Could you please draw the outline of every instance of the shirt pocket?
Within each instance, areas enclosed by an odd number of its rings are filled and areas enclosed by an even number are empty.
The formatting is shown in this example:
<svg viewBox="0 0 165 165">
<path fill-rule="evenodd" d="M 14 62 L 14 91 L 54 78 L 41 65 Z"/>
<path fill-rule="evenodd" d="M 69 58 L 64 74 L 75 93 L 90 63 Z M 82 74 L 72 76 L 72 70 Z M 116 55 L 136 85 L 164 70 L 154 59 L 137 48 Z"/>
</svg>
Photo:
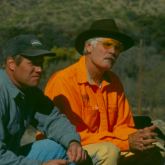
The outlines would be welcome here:
<svg viewBox="0 0 165 165">
<path fill-rule="evenodd" d="M 117 114 L 118 110 L 117 105 L 110 105 L 106 108 L 108 109 L 108 113 L 109 125 L 109 129 L 107 129 L 111 132 L 116 123 L 117 119 L 117 116 L 118 112 Z"/>
<path fill-rule="evenodd" d="M 7 125 L 8 132 L 11 134 L 9 135 L 13 135 L 20 131 L 20 125 L 18 124 L 13 124 L 8 126 Z"/>
<path fill-rule="evenodd" d="M 96 132 L 98 128 L 99 124 L 99 110 L 97 106 L 87 106 L 89 107 L 84 107 L 83 114 L 84 112 L 83 119 L 84 121 L 91 133 L 92 132 Z"/>
</svg>

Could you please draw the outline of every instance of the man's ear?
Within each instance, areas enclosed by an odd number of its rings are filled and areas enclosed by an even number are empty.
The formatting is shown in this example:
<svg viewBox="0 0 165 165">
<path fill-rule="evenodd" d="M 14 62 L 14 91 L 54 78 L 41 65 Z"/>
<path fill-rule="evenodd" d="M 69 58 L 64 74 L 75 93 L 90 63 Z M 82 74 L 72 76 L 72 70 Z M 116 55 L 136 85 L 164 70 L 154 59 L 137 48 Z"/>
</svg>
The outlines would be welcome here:
<svg viewBox="0 0 165 165">
<path fill-rule="evenodd" d="M 91 54 L 92 47 L 91 43 L 86 43 L 85 45 L 88 53 Z"/>
<path fill-rule="evenodd" d="M 13 58 L 12 57 L 8 57 L 6 60 L 7 67 L 11 70 L 14 71 L 15 69 L 16 64 Z"/>
</svg>

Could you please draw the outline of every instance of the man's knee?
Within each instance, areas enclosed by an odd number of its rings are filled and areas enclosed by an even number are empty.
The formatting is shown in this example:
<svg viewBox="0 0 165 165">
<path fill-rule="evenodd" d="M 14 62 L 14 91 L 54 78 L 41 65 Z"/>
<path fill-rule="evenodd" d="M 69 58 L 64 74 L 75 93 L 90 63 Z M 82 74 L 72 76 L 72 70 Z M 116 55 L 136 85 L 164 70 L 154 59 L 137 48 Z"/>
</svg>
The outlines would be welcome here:
<svg viewBox="0 0 165 165">
<path fill-rule="evenodd" d="M 112 143 L 108 142 L 104 143 L 100 143 L 100 147 L 99 156 L 105 156 L 109 159 L 114 159 L 115 160 L 119 159 L 120 155 L 120 150 L 117 146 Z"/>
<path fill-rule="evenodd" d="M 86 150 L 87 150 L 92 159 L 93 163 L 93 164 L 98 165 L 117 165 L 117 163 L 120 157 L 120 150 L 117 146 L 112 143 L 108 142 L 103 142 L 105 143 L 100 143 L 90 144 L 82 147 Z"/>
<path fill-rule="evenodd" d="M 48 161 L 54 159 L 67 159 L 66 150 L 59 144 L 54 141 L 49 139 L 44 139 L 46 140 L 41 140 L 33 143 L 31 147 L 30 151 L 27 156 L 28 158 L 40 160 L 46 162 L 44 161 Z"/>
</svg>

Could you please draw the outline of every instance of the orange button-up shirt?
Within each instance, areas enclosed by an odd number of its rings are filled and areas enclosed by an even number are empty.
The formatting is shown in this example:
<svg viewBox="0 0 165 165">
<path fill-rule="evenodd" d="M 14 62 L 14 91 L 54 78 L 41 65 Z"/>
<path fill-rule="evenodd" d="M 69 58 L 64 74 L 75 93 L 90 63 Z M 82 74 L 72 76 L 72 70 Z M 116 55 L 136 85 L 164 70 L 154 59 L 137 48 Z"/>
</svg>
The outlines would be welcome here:
<svg viewBox="0 0 165 165">
<path fill-rule="evenodd" d="M 138 131 L 132 127 L 134 127 L 134 123 L 127 99 L 126 98 L 123 91 L 123 86 L 120 80 L 116 74 L 110 71 L 106 71 L 103 76 L 104 77 L 102 83 L 101 87 L 99 87 L 95 84 L 91 78 L 86 66 L 85 59 L 85 54 L 78 62 L 67 68 L 54 74 L 48 83 L 46 87 L 45 94 L 52 99 L 61 112 L 65 114 L 72 124 L 75 125 L 77 130 L 81 134 L 82 145 L 93 144 L 91 143 L 112 142 L 121 149 L 121 151 L 129 151 L 128 135 Z M 39 140 L 45 137 L 38 132 L 37 139 Z"/>
</svg>

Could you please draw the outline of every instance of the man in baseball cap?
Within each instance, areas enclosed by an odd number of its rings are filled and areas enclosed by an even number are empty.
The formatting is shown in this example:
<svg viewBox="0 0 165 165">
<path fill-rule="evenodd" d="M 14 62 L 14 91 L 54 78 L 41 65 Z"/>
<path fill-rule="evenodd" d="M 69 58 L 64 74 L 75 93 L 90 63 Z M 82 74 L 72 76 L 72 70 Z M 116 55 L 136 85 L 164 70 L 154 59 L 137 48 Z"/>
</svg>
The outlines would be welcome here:
<svg viewBox="0 0 165 165">
<path fill-rule="evenodd" d="M 39 41 L 35 35 L 19 35 L 9 40 L 5 46 L 3 50 L 2 56 L 1 59 L 1 65 L 2 69 L 5 69 L 8 74 L 10 78 L 18 87 L 22 88 L 29 86 L 38 86 L 39 82 L 40 79 L 43 71 L 42 66 L 44 62 L 44 56 L 55 56 L 55 53 L 50 51 L 44 50 L 40 41 Z M 36 64 L 40 67 L 33 67 L 36 65 L 28 65 L 23 62 L 26 61 L 27 63 L 27 60 L 30 60 L 32 64 L 36 62 Z M 23 67 L 27 66 L 29 70 L 19 69 L 23 64 Z M 31 72 L 30 68 L 35 68 L 34 72 Z"/>
<path fill-rule="evenodd" d="M 0 77 L 0 164 L 3 165 L 42 165 L 68 165 L 70 163 L 74 165 L 86 161 L 87 153 L 82 149 L 81 144 L 80 135 L 77 133 L 75 128 L 64 115 L 59 113 L 59 110 L 55 107 L 53 102 L 47 97 L 37 87 L 39 83 L 43 70 L 44 56 L 55 56 L 55 53 L 43 49 L 42 45 L 35 35 L 20 35 L 9 40 L 4 48 L 1 58 Z M 20 146 L 20 141 L 25 131 L 30 124 L 44 134 L 48 136 L 49 139 L 43 140 L 21 147 Z"/>
</svg>

